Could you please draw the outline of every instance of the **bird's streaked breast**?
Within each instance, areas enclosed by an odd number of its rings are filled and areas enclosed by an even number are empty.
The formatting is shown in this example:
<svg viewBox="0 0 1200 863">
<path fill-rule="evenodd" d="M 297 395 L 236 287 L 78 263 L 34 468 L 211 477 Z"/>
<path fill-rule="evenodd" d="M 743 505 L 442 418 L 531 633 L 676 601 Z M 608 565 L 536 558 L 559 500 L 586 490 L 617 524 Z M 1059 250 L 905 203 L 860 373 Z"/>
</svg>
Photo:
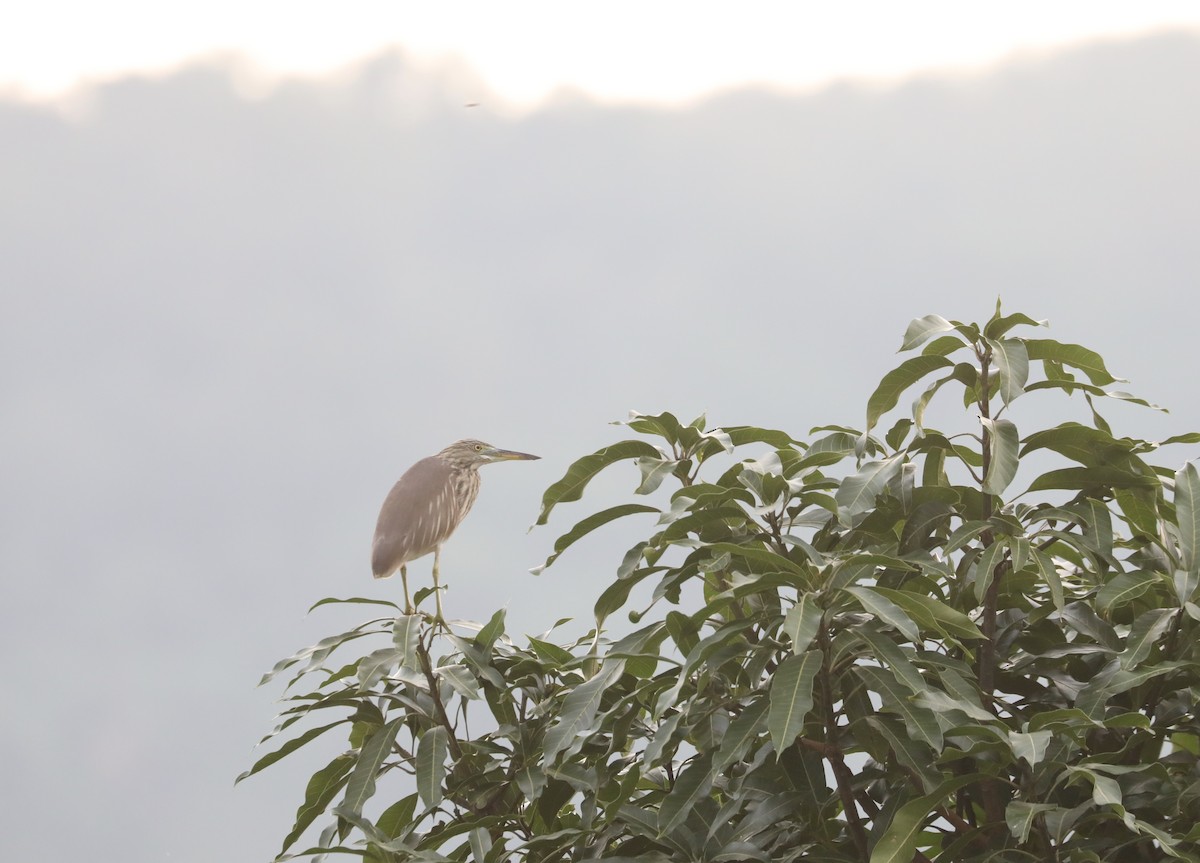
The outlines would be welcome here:
<svg viewBox="0 0 1200 863">
<path fill-rule="evenodd" d="M 375 577 L 387 577 L 404 564 L 432 552 L 454 532 L 477 498 L 480 480 L 477 470 L 453 467 L 440 457 L 434 456 L 417 461 L 395 484 L 384 501 L 377 524 L 372 551 L 372 566 Z"/>
</svg>

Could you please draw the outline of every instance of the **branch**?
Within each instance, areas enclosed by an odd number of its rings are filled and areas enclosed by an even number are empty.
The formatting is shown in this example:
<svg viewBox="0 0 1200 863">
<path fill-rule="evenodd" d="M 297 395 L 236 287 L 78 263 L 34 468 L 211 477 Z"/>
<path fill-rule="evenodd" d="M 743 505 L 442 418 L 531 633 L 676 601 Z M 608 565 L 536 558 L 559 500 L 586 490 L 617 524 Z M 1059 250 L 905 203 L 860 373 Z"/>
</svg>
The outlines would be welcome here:
<svg viewBox="0 0 1200 863">
<path fill-rule="evenodd" d="M 994 697 L 996 664 L 996 622 L 1000 585 L 1006 568 L 1003 562 L 997 567 L 984 598 L 981 627 L 984 638 L 979 651 L 977 675 L 984 702 L 990 705 Z M 1004 807 L 996 783 L 992 780 L 984 780 L 980 787 L 983 805 L 988 826 L 1004 823 Z M 980 365 L 980 387 L 978 405 L 981 417 L 990 420 L 990 374 L 991 348 L 985 345 L 981 350 L 978 346 L 976 352 Z M 981 471 L 984 482 L 988 478 L 991 468 L 990 445 L 992 435 L 985 423 L 983 427 L 981 453 L 982 459 Z M 990 519 L 994 511 L 994 495 L 983 493 L 983 519 Z M 995 540 L 993 532 L 989 530 L 980 535 L 984 548 L 991 546 Z"/>
<path fill-rule="evenodd" d="M 967 833 L 977 829 L 951 808 L 943 806 L 938 808 L 938 814 L 954 827 L 959 833 Z"/>
<path fill-rule="evenodd" d="M 822 621 L 819 631 L 819 639 L 823 655 L 822 665 L 819 675 L 822 688 L 826 738 L 825 753 L 835 777 L 838 792 L 847 821 L 847 827 L 861 860 L 868 861 L 868 845 L 866 835 L 852 789 L 853 775 L 847 766 L 837 742 L 837 723 L 833 707 L 834 695 L 829 670 L 831 647 L 826 624 Z"/>
<path fill-rule="evenodd" d="M 427 645 L 418 642 L 417 653 L 425 677 L 428 683 L 436 714 L 435 718 L 446 730 L 448 734 L 448 748 L 451 755 L 457 762 L 463 754 L 457 738 L 457 732 L 447 714 L 440 695 L 440 689 L 434 675 Z"/>
</svg>

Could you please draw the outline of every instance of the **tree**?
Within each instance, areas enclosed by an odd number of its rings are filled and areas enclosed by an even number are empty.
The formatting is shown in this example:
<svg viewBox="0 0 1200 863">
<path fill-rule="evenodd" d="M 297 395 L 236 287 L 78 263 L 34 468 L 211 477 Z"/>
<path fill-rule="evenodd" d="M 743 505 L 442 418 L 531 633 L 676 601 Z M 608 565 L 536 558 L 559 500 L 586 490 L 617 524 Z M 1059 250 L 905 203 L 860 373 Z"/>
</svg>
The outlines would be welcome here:
<svg viewBox="0 0 1200 863">
<path fill-rule="evenodd" d="M 746 426 L 709 429 L 703 416 L 685 425 L 669 413 L 635 416 L 625 425 L 637 435 L 579 459 L 545 494 L 539 524 L 560 504 L 580 499 L 591 478 L 618 463 L 636 459 L 640 495 L 672 487 L 668 504 L 624 503 L 586 517 L 558 539 L 549 566 L 579 538 L 619 518 L 653 516 L 647 538 L 629 549 L 595 605 L 596 630 L 575 643 L 508 639 L 502 612 L 468 635 L 396 608 L 281 661 L 264 680 L 290 673 L 282 720 L 273 733 L 287 739 L 243 776 L 253 774 L 331 730 L 348 736 L 348 749 L 314 773 L 282 850 L 288 853 L 318 817 L 330 821 L 306 855 L 353 853 L 371 860 L 559 861 L 567 859 L 905 861 L 1129 861 L 1200 858 L 1200 727 L 1196 717 L 1200 563 L 1200 477 L 1191 463 L 1175 471 L 1146 460 L 1160 445 L 1200 442 L 1195 432 L 1155 443 L 1116 435 L 1095 406 L 1103 398 L 1150 405 L 1106 388 L 1117 381 L 1092 349 L 1027 335 L 1041 325 L 1024 314 L 1002 315 L 1000 306 L 984 325 L 927 316 L 910 323 L 900 350 L 909 354 L 868 397 L 865 430 L 824 426 L 803 442 L 782 431 Z M 1087 420 L 1018 432 L 1017 398 L 1036 392 L 1085 408 Z M 951 435 L 926 425 L 927 409 L 935 400 L 965 407 L 960 430 Z M 924 383 L 910 410 L 880 436 L 875 429 L 906 391 Z M 627 628 L 606 635 L 605 623 L 634 600 Z M 331 662 L 366 640 L 374 649 Z"/>
</svg>

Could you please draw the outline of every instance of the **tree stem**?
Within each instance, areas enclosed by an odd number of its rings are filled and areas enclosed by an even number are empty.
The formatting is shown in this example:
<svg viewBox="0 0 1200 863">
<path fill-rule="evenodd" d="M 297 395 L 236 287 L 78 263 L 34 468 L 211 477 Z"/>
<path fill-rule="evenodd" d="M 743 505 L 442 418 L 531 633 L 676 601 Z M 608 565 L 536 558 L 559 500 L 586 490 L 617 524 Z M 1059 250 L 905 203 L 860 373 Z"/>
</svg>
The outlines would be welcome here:
<svg viewBox="0 0 1200 863">
<path fill-rule="evenodd" d="M 441 698 L 437 681 L 433 673 L 431 661 L 427 645 L 419 642 L 417 646 L 417 654 L 425 677 L 430 689 L 430 694 L 434 707 L 438 723 L 444 727 L 447 732 L 448 749 L 452 757 L 457 760 L 463 755 L 457 737 L 456 731 L 448 716 Z"/>
<path fill-rule="evenodd" d="M 847 821 L 847 829 L 861 858 L 864 862 L 869 859 L 866 835 L 852 789 L 853 775 L 847 766 L 838 743 L 836 715 L 833 708 L 834 694 L 829 672 L 831 659 L 831 646 L 826 626 L 822 621 L 819 631 L 819 641 L 823 655 L 822 667 L 819 673 L 825 717 L 825 755 L 829 760 L 836 782 L 839 795 Z"/>
<path fill-rule="evenodd" d="M 979 650 L 977 673 L 983 703 L 995 713 L 994 699 L 996 660 L 996 622 L 1000 584 L 1003 574 L 1003 566 L 997 566 L 984 597 L 981 627 L 984 638 Z M 978 409 L 982 418 L 990 420 L 990 374 L 991 350 L 990 345 L 984 344 L 975 350 L 980 366 Z M 996 780 L 986 780 L 981 783 L 980 789 L 986 820 L 989 827 L 1004 822 L 1004 808 Z M 992 433 L 984 422 L 982 437 L 982 479 L 986 484 L 991 468 L 990 452 Z M 994 496 L 983 492 L 983 520 L 990 519 L 994 511 Z M 992 530 L 985 530 L 981 536 L 983 547 L 988 548 L 995 542 Z"/>
</svg>

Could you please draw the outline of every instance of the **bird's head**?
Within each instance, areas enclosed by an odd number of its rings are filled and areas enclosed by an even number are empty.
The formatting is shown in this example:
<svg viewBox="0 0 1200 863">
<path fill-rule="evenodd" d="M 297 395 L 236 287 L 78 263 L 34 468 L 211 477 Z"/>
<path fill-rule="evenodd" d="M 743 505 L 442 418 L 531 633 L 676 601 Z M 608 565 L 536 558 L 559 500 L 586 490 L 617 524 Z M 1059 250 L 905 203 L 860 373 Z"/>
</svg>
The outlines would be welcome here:
<svg viewBox="0 0 1200 863">
<path fill-rule="evenodd" d="M 476 439 L 467 439 L 458 441 L 442 450 L 438 455 L 445 460 L 460 467 L 475 467 L 493 462 L 511 460 L 537 460 L 540 456 L 498 448 Z"/>
</svg>

